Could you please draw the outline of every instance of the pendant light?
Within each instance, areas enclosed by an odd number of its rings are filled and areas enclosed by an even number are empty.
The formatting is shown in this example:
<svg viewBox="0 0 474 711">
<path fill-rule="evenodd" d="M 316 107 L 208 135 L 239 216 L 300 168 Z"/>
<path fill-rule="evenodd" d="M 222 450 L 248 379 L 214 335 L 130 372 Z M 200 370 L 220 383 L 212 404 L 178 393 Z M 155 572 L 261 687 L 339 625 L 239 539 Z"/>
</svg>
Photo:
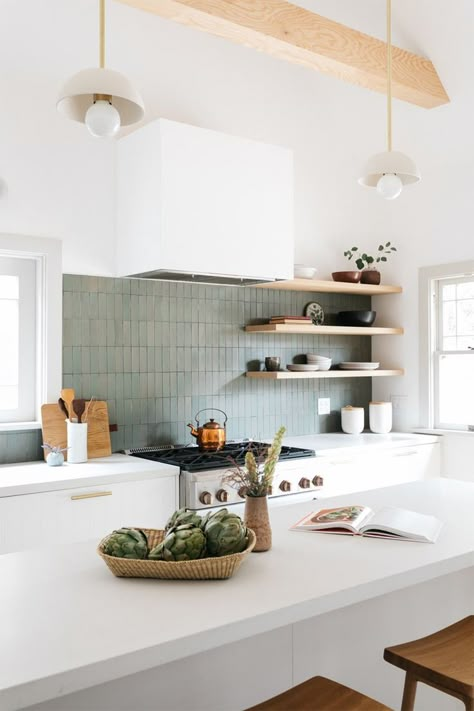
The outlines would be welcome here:
<svg viewBox="0 0 474 711">
<path fill-rule="evenodd" d="M 91 134 L 97 137 L 113 137 L 118 131 L 120 126 L 132 124 L 141 120 L 144 114 L 144 107 L 141 97 L 126 77 L 118 72 L 105 68 L 105 0 L 99 0 L 99 68 L 92 68 L 83 70 L 71 77 L 62 88 L 57 104 L 58 111 L 73 120 L 85 123 Z"/>
<path fill-rule="evenodd" d="M 393 200 L 399 196 L 404 186 L 418 182 L 420 178 L 419 172 L 413 160 L 404 153 L 392 150 L 392 51 L 391 28 L 391 0 L 387 0 L 386 12 L 387 16 L 387 151 L 373 156 L 369 159 L 365 167 L 363 175 L 358 182 L 362 185 L 376 188 L 378 193 L 386 199 Z"/>
</svg>

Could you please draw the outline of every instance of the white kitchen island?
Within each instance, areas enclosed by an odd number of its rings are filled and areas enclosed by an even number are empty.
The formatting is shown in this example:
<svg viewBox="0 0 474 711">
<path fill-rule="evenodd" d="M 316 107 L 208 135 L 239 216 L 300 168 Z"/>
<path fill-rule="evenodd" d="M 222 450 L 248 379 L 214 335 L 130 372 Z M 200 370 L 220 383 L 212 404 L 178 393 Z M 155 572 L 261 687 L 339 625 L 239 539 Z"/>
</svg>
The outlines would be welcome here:
<svg viewBox="0 0 474 711">
<path fill-rule="evenodd" d="M 436 515 L 445 523 L 436 545 L 352 537 L 290 532 L 288 527 L 313 508 L 306 503 L 271 510 L 274 544 L 270 553 L 252 554 L 233 578 L 227 581 L 166 581 L 115 579 L 95 552 L 95 541 L 5 555 L 0 558 L 0 710 L 31 708 L 37 711 L 179 711 L 242 709 L 316 674 L 325 674 L 375 697 L 396 708 L 401 702 L 403 673 L 382 661 L 383 648 L 436 630 L 474 611 L 474 484 L 452 480 L 435 479 L 326 499 L 323 505 L 364 504 L 376 509 L 389 504 Z M 460 709 L 459 703 L 433 691 L 420 690 L 417 711 Z"/>
</svg>

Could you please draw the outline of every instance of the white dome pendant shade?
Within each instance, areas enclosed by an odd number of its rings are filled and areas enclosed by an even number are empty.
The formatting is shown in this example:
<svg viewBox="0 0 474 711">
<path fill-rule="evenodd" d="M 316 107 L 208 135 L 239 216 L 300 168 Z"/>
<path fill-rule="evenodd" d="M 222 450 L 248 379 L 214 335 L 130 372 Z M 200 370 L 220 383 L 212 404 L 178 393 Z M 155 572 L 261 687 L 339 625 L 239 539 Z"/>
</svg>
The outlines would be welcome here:
<svg viewBox="0 0 474 711">
<path fill-rule="evenodd" d="M 369 159 L 364 168 L 363 175 L 359 180 L 359 184 L 371 187 L 376 187 L 380 179 L 384 176 L 393 175 L 397 176 L 403 185 L 407 185 L 415 183 L 419 181 L 421 177 L 414 161 L 408 156 L 401 152 L 392 150 L 376 154 Z"/>
<path fill-rule="evenodd" d="M 391 35 L 391 0 L 387 0 L 387 151 L 373 155 L 367 162 L 362 175 L 358 180 L 359 184 L 369 187 L 375 187 L 380 195 L 386 199 L 393 200 L 399 196 L 404 186 L 419 182 L 421 178 L 420 174 L 414 161 L 404 153 L 392 150 L 392 58 Z"/>
<path fill-rule="evenodd" d="M 99 0 L 99 32 L 100 36 L 99 59 L 100 67 L 84 69 L 73 76 L 65 83 L 60 92 L 57 103 L 58 111 L 73 120 L 86 124 L 91 134 L 97 137 L 111 137 L 116 134 L 121 126 L 133 124 L 141 120 L 144 114 L 144 106 L 141 97 L 127 78 L 119 72 L 105 68 L 105 0 Z"/>
<path fill-rule="evenodd" d="M 95 97 L 110 97 L 112 106 L 117 110 L 120 116 L 120 125 L 129 125 L 142 120 L 144 113 L 144 107 L 141 97 L 127 78 L 119 72 L 103 68 L 89 68 L 81 71 L 69 79 L 61 89 L 56 108 L 67 117 L 73 120 L 85 123 L 86 113 L 93 104 Z"/>
</svg>

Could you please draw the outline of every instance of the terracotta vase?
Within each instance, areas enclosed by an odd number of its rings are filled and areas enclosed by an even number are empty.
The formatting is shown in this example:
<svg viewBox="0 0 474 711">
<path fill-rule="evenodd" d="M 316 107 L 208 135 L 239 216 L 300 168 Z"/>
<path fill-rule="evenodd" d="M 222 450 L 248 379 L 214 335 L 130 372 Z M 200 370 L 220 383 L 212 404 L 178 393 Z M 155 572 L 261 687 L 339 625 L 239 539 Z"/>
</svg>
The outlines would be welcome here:
<svg viewBox="0 0 474 711">
<path fill-rule="evenodd" d="M 362 271 L 361 283 L 366 284 L 375 285 L 379 285 L 381 280 L 381 275 L 379 271 L 375 269 L 367 269 Z"/>
<path fill-rule="evenodd" d="M 247 496 L 245 501 L 244 522 L 246 526 L 254 531 L 256 535 L 256 544 L 253 550 L 255 552 L 261 552 L 269 550 L 272 544 L 272 534 L 269 517 L 267 496 L 261 496 L 255 497 Z"/>
</svg>

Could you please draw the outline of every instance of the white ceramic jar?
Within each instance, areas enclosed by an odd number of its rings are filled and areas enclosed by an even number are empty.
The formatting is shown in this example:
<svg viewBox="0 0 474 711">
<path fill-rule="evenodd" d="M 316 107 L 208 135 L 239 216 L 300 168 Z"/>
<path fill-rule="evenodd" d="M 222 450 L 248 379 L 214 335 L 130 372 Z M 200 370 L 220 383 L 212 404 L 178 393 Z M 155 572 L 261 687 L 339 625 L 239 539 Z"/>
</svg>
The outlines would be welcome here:
<svg viewBox="0 0 474 711">
<path fill-rule="evenodd" d="M 364 428 L 364 408 L 358 407 L 346 406 L 341 409 L 341 424 L 343 432 L 350 434 L 359 434 L 363 432 Z"/>
<path fill-rule="evenodd" d="M 369 407 L 369 426 L 372 433 L 385 434 L 390 432 L 392 428 L 392 403 L 380 401 L 381 402 L 370 402 Z"/>
<path fill-rule="evenodd" d="M 67 457 L 68 463 L 79 463 L 86 462 L 88 457 L 87 437 L 88 429 L 88 423 L 76 423 L 66 419 L 67 427 L 67 436 L 68 452 Z"/>
</svg>

